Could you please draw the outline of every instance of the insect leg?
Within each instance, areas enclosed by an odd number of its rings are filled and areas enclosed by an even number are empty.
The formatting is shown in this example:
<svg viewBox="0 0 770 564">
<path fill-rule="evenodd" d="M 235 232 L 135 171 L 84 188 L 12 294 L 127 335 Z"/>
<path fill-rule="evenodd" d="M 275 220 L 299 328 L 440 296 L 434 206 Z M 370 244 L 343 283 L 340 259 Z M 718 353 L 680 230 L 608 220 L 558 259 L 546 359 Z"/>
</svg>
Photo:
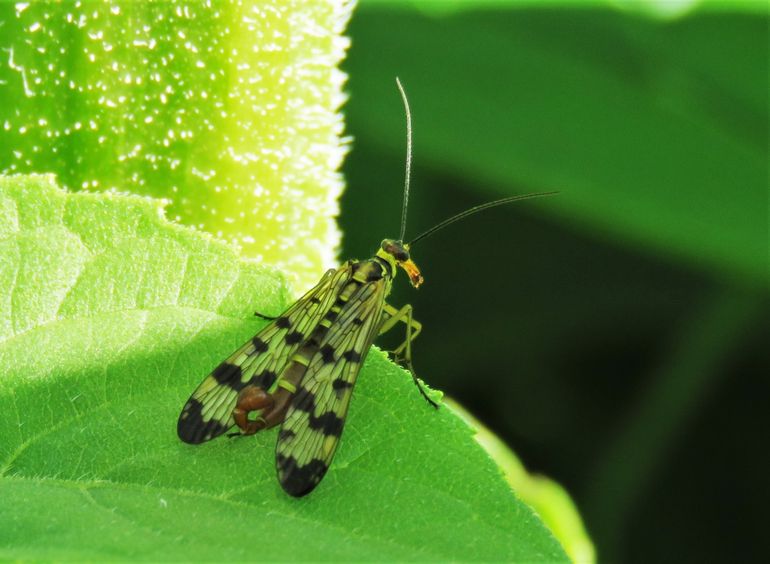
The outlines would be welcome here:
<svg viewBox="0 0 770 564">
<path fill-rule="evenodd" d="M 407 336 L 409 338 L 392 353 L 399 356 L 405 349 L 408 341 L 414 340 L 418 336 L 422 329 L 422 324 L 412 318 L 412 306 L 407 304 L 399 310 L 386 303 L 383 307 L 383 311 L 387 318 L 379 330 L 379 335 L 384 334 L 394 327 L 397 323 L 402 322 L 407 325 Z"/>
<path fill-rule="evenodd" d="M 259 312 L 254 312 L 254 315 L 262 319 L 269 321 L 273 321 L 277 319 L 278 319 L 278 317 L 268 316 L 263 314 Z"/>
<path fill-rule="evenodd" d="M 397 310 L 388 304 L 384 304 L 384 314 L 388 317 L 379 330 L 380 335 L 392 329 L 397 323 L 401 322 L 405 324 L 406 328 L 406 337 L 403 343 L 392 352 L 396 361 L 400 364 L 403 363 L 404 367 L 410 372 L 417 387 L 421 394 L 429 404 L 436 408 L 439 407 L 437 403 L 429 397 L 414 370 L 412 363 L 411 343 L 418 336 L 422 329 L 421 323 L 413 319 L 412 314 L 412 306 L 408 304 Z"/>
</svg>

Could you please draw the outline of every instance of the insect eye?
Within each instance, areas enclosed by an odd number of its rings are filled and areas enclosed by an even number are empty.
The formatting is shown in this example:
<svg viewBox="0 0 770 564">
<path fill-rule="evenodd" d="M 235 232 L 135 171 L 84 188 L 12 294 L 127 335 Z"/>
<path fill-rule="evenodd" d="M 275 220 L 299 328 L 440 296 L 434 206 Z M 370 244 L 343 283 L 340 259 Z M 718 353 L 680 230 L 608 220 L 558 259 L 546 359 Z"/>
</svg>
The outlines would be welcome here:
<svg viewBox="0 0 770 564">
<path fill-rule="evenodd" d="M 381 246 L 382 250 L 394 257 L 397 261 L 401 262 L 409 260 L 409 253 L 400 242 L 391 239 L 387 239 L 382 241 Z"/>
<path fill-rule="evenodd" d="M 393 257 L 399 262 L 404 262 L 410 259 L 409 253 L 401 242 L 390 239 L 382 240 L 381 247 L 382 249 Z"/>
</svg>

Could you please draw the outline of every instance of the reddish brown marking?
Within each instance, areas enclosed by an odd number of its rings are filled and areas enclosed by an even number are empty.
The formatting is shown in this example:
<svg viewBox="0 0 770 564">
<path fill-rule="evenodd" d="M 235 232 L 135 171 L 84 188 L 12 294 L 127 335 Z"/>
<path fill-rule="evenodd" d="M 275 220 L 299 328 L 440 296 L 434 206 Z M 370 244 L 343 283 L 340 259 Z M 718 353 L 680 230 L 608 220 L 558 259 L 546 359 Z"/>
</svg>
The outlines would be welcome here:
<svg viewBox="0 0 770 564">
<path fill-rule="evenodd" d="M 253 411 L 258 411 L 272 408 L 274 404 L 274 400 L 273 396 L 265 392 L 262 388 L 252 385 L 247 385 L 240 391 L 235 408 L 233 410 L 233 418 L 244 434 L 253 434 L 265 427 L 265 421 L 262 417 L 255 420 L 250 420 L 248 416 Z"/>
<path fill-rule="evenodd" d="M 288 409 L 293 394 L 284 388 L 279 387 L 274 394 L 267 393 L 260 387 L 253 385 L 247 385 L 240 391 L 236 405 L 233 411 L 233 418 L 243 434 L 248 435 L 253 434 L 263 429 L 272 427 L 282 422 Z M 261 411 L 259 417 L 253 420 L 249 418 L 249 413 Z"/>
</svg>

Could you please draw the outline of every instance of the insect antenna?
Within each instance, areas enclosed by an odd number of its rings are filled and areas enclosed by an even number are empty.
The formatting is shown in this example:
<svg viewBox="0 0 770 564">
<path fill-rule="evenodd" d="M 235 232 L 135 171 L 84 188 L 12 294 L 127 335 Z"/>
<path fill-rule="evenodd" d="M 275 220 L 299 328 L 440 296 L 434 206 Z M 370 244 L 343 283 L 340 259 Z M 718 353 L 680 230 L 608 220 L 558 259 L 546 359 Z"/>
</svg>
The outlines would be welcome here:
<svg viewBox="0 0 770 564">
<path fill-rule="evenodd" d="M 410 247 L 419 240 L 423 239 L 448 226 L 469 216 L 488 209 L 513 202 L 558 194 L 558 191 L 533 193 L 508 197 L 493 201 L 473 207 L 455 215 L 443 221 L 414 238 L 408 244 Z"/>
<path fill-rule="evenodd" d="M 396 82 L 403 101 L 406 118 L 407 142 L 405 173 L 405 181 L 401 220 L 401 225 L 399 241 L 403 241 L 405 234 L 408 201 L 410 180 L 412 149 L 412 137 L 411 114 L 407 97 L 398 77 L 396 77 Z"/>
</svg>

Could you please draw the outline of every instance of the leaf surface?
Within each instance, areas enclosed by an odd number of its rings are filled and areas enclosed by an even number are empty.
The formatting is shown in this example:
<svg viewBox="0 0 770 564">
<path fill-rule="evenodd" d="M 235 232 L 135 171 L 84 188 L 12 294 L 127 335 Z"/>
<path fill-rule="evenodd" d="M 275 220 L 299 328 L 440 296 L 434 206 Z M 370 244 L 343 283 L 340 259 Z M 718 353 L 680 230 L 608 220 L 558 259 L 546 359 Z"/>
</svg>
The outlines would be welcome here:
<svg viewBox="0 0 770 564">
<path fill-rule="evenodd" d="M 474 440 L 471 428 L 448 409 L 433 410 L 422 400 L 407 374 L 376 351 L 369 355 L 354 395 L 342 444 L 326 478 L 310 496 L 297 500 L 283 493 L 274 475 L 275 430 L 244 438 L 218 440 L 199 446 L 184 445 L 176 436 L 176 418 L 189 393 L 217 363 L 264 324 L 252 312 L 276 315 L 286 307 L 289 293 L 281 275 L 238 259 L 231 249 L 205 235 L 165 222 L 153 200 L 107 194 L 67 194 L 54 186 L 49 176 L 0 178 L 0 246 L 0 367 L 0 557 L 7 559 L 412 560 L 567 560 L 559 545 L 531 509 L 516 498 L 497 467 Z"/>
</svg>

